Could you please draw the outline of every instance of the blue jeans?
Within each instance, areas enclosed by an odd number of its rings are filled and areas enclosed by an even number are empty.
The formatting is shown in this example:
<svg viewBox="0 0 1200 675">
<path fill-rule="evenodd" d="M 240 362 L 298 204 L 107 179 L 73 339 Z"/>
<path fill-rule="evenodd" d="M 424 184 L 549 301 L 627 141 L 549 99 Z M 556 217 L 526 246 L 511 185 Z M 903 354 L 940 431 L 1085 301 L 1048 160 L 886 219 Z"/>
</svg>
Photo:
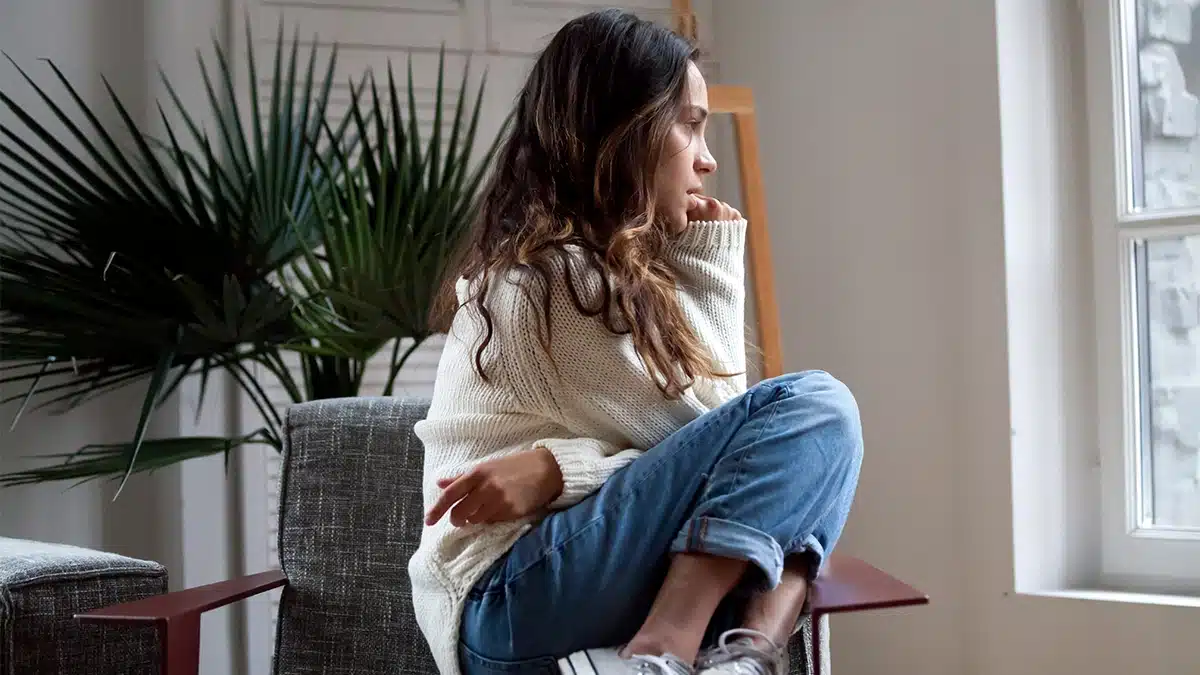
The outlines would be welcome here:
<svg viewBox="0 0 1200 675">
<path fill-rule="evenodd" d="M 811 371 L 767 380 L 690 423 L 614 475 L 595 493 L 572 507 L 552 514 L 523 537 L 489 570 L 468 595 L 460 633 L 460 662 L 465 675 L 556 673 L 555 659 L 581 649 L 624 644 L 639 630 L 664 579 L 672 553 L 697 552 L 749 561 L 751 571 L 718 611 L 710 627 L 710 636 L 740 623 L 740 610 L 749 594 L 777 586 L 787 556 L 805 556 L 812 579 L 842 533 L 856 488 L 862 460 L 862 436 L 857 406 L 847 387 L 824 372 Z"/>
</svg>

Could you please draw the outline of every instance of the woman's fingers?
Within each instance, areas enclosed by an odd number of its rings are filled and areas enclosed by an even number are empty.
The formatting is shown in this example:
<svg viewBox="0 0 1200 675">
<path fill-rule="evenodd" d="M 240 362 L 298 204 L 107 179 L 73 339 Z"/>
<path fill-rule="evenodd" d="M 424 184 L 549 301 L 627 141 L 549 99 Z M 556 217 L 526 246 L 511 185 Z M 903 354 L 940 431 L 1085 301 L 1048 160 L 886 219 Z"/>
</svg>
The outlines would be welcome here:
<svg viewBox="0 0 1200 675">
<path fill-rule="evenodd" d="M 511 520 L 511 514 L 502 513 L 499 500 L 489 500 L 481 505 L 474 513 L 467 517 L 467 522 L 471 524 L 487 524 L 504 520 Z"/>
<path fill-rule="evenodd" d="M 486 488 L 480 487 L 469 494 L 453 507 L 450 513 L 450 523 L 456 527 L 461 527 L 469 523 L 479 522 L 477 515 L 480 510 L 487 507 L 490 495 Z"/>
<path fill-rule="evenodd" d="M 705 221 L 738 220 L 742 217 L 738 210 L 715 198 L 703 195 L 693 194 L 693 208 L 689 210 L 687 214 L 689 221 Z"/>
<path fill-rule="evenodd" d="M 689 221 L 694 221 L 713 220 L 712 216 L 715 212 L 715 204 L 718 200 L 702 195 L 692 194 L 693 207 L 688 211 L 687 216 Z"/>
<path fill-rule="evenodd" d="M 450 507 L 468 495 L 482 480 L 482 476 L 475 470 L 453 480 L 440 496 L 437 501 L 429 511 L 426 517 L 426 525 L 433 525 L 440 521 Z"/>
</svg>

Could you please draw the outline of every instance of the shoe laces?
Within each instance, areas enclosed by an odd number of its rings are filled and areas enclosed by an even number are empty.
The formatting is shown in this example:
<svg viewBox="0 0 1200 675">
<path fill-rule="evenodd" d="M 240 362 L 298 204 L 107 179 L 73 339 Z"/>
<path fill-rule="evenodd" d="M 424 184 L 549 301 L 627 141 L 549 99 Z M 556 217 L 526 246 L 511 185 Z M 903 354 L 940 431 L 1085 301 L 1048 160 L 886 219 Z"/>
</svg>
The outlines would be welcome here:
<svg viewBox="0 0 1200 675">
<path fill-rule="evenodd" d="M 630 657 L 633 668 L 633 672 L 637 675 L 693 675 L 693 670 L 671 655 L 658 656 L 652 655 L 634 655 Z"/>
<path fill-rule="evenodd" d="M 735 629 L 724 632 L 718 639 L 717 645 L 704 652 L 698 660 L 698 672 L 702 674 L 753 675 L 785 675 L 787 668 L 785 650 L 777 645 L 763 633 L 749 629 Z"/>
</svg>

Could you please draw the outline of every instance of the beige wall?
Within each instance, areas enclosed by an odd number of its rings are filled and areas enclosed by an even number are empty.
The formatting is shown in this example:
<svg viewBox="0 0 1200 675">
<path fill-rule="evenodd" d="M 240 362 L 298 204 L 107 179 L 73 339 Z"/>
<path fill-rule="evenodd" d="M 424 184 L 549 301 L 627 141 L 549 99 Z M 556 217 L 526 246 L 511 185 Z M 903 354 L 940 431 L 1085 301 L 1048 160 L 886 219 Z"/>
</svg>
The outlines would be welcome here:
<svg viewBox="0 0 1200 675">
<path fill-rule="evenodd" d="M 847 381 L 858 395 L 864 416 L 867 450 L 859 495 L 841 549 L 861 556 L 926 590 L 933 598 L 929 607 L 854 615 L 833 621 L 834 669 L 838 674 L 913 673 L 928 675 L 1186 673 L 1200 668 L 1195 639 L 1200 616 L 1192 609 L 1014 595 L 1013 480 L 1006 294 L 1005 209 L 1017 213 L 1019 195 L 1002 193 L 1006 180 L 1002 158 L 996 3 L 979 0 L 844 0 L 840 2 L 716 2 L 717 53 L 724 82 L 752 85 L 759 105 L 763 158 L 787 368 L 827 368 Z M 1041 138 L 1069 144 L 1072 104 L 1062 93 L 1080 54 L 1044 43 L 1078 30 L 1071 3 L 1060 0 L 1002 0 L 999 61 L 1006 70 L 1006 116 L 1023 105 L 1027 129 L 1004 125 L 1013 142 Z M 1078 211 L 1080 195 L 1065 194 L 1060 210 L 1031 208 L 1027 213 L 1049 229 Z M 1047 173 L 1048 183 L 1024 184 L 1045 194 L 1082 188 Z M 1031 238 L 1018 243 L 1036 254 L 1041 243 Z M 1008 228 L 1029 233 L 1029 223 L 1009 221 Z"/>
</svg>

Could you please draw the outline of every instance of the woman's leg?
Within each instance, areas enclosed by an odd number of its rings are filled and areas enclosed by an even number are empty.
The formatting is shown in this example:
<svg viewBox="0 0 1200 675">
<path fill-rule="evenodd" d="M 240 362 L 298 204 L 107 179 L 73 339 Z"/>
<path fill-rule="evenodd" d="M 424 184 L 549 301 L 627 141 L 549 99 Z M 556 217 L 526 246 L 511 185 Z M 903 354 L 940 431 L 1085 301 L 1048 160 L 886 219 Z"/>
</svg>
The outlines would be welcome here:
<svg viewBox="0 0 1200 675">
<path fill-rule="evenodd" d="M 740 627 L 762 633 L 778 645 L 785 645 L 795 630 L 806 603 L 811 580 L 816 576 L 806 554 L 788 556 L 780 584 L 773 589 L 753 594 L 747 601 Z M 853 480 L 846 481 L 842 492 L 829 511 L 818 523 L 814 531 L 814 537 L 827 552 L 839 538 L 848 517 L 857 484 L 858 466 L 853 468 Z"/>
<path fill-rule="evenodd" d="M 810 581 L 815 578 L 825 556 L 839 538 L 849 514 L 859 475 L 862 448 L 856 410 L 848 434 L 836 424 L 822 423 L 820 416 L 837 410 L 838 406 L 819 401 L 842 387 L 822 375 L 791 384 L 788 399 L 775 406 L 756 444 L 779 448 L 805 448 L 804 452 L 793 452 L 788 473 L 804 473 L 798 482 L 779 481 L 780 475 L 763 465 L 757 472 L 752 465 L 753 459 L 743 461 L 742 474 L 723 487 L 720 479 L 708 490 L 723 491 L 726 495 L 747 494 L 757 491 L 786 494 L 789 483 L 795 490 L 811 493 L 806 501 L 800 494 L 800 507 L 789 515 L 802 521 L 792 526 L 797 535 L 783 547 L 784 561 L 777 581 L 768 579 L 765 587 L 751 593 L 739 616 L 722 617 L 725 622 L 763 634 L 776 644 L 785 645 L 794 629 L 804 608 Z M 653 647 L 662 640 L 653 638 L 660 632 L 661 628 L 653 612 L 628 648 L 636 654 L 639 646 Z M 676 604 L 669 596 L 689 593 L 683 586 L 663 585 L 658 600 L 668 606 Z M 744 524 L 753 522 L 754 514 L 731 507 L 728 519 Z M 694 655 L 693 643 L 688 640 L 684 654 Z M 672 566 L 672 573 L 686 555 L 679 554 Z M 760 514 L 768 514 L 773 509 L 762 505 Z M 703 504 L 696 515 L 705 516 Z M 735 483 L 745 483 L 744 489 L 735 487 Z M 852 405 L 844 408 L 843 412 L 854 410 Z M 783 504 L 795 502 L 783 497 Z M 813 454 L 814 447 L 823 451 Z"/>
<path fill-rule="evenodd" d="M 623 651 L 627 654 L 672 654 L 689 663 L 694 661 L 715 611 L 725 597 L 744 576 L 748 563 L 740 559 L 693 553 L 679 553 L 673 557 L 664 582 L 659 589 L 649 613 L 638 632 Z"/>
<path fill-rule="evenodd" d="M 761 633 L 778 645 L 785 645 L 795 630 L 804 608 L 810 583 L 808 576 L 808 565 L 798 558 L 794 558 L 786 563 L 781 583 L 773 589 L 755 594 L 747 601 L 740 627 Z"/>
<path fill-rule="evenodd" d="M 841 524 L 821 525 L 853 491 L 861 461 L 862 446 L 857 409 L 848 390 L 826 373 L 810 372 L 768 380 L 688 425 L 613 477 L 598 492 L 574 507 L 551 515 L 522 538 L 471 595 L 463 619 L 463 648 L 474 657 L 502 662 L 563 655 L 586 648 L 624 644 L 630 641 L 698 644 L 717 604 L 731 586 L 742 582 L 764 590 L 778 587 L 783 576 L 785 556 L 807 552 L 813 562 L 806 570 L 809 579 L 840 533 Z"/>
<path fill-rule="evenodd" d="M 806 604 L 810 583 L 815 576 L 811 558 L 806 554 L 788 556 L 779 585 L 771 589 L 753 593 L 739 603 L 735 616 L 722 617 L 728 620 L 725 624 L 714 626 L 709 635 L 714 638 L 722 631 L 734 628 L 743 628 L 761 633 L 777 644 L 785 645 L 795 631 Z M 812 535 L 828 552 L 840 537 L 850 511 L 857 483 L 859 466 L 853 466 L 840 494 L 831 504 L 831 509 L 818 521 Z"/>
</svg>

